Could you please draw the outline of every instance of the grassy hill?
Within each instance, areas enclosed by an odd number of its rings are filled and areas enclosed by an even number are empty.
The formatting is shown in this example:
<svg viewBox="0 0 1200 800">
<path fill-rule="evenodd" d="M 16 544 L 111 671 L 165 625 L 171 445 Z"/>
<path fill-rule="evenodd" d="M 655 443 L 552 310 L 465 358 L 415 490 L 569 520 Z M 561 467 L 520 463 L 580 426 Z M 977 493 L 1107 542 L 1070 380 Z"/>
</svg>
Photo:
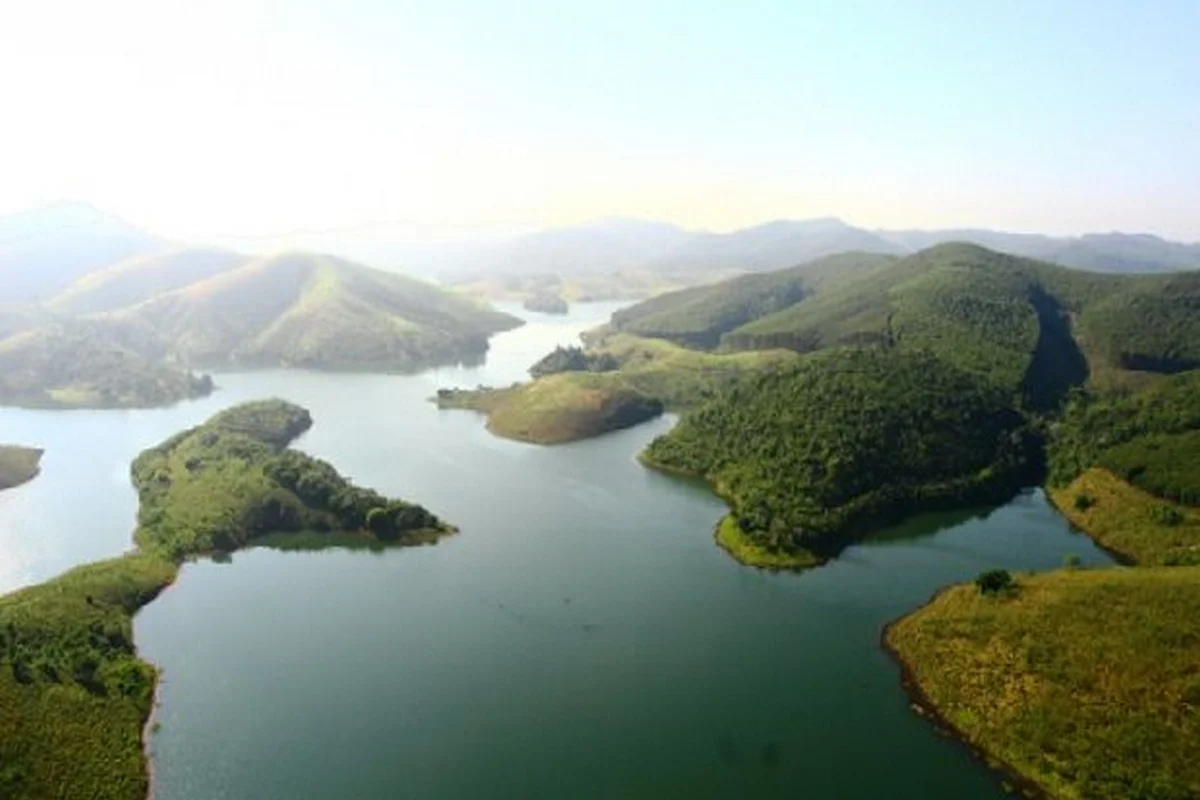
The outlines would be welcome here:
<svg viewBox="0 0 1200 800">
<path fill-rule="evenodd" d="M 140 500 L 136 551 L 119 558 L 81 567 L 45 583 L 0 598 L 0 796 L 28 798 L 130 798 L 146 796 L 147 777 L 142 738 L 157 679 L 153 666 L 137 658 L 132 636 L 132 615 L 174 580 L 181 560 L 215 550 L 238 548 L 280 530 L 318 529 L 306 542 L 342 543 L 334 531 L 379 543 L 415 544 L 429 542 L 451 530 L 421 506 L 388 498 L 348 483 L 328 464 L 286 447 L 312 423 L 306 410 L 279 400 L 239 405 L 140 454 L 131 471 Z"/>
<path fill-rule="evenodd" d="M 486 351 L 488 335 L 519 325 L 519 320 L 423 282 L 320 255 L 297 253 L 256 259 L 215 276 L 107 315 L 123 324 L 155 332 L 171 359 L 190 364 L 245 367 L 288 366 L 324 369 L 409 370 L 434 364 L 479 358 Z"/>
<path fill-rule="evenodd" d="M 214 389 L 211 378 L 167 365 L 142 349 L 152 340 L 130 335 L 119 327 L 100 321 L 61 319 L 12 334 L 0 340 L 0 404 L 48 408 L 113 408 L 157 406 L 208 394 Z"/>
<path fill-rule="evenodd" d="M 830 257 L 776 272 L 745 275 L 711 285 L 699 286 L 661 295 L 614 313 L 611 324 L 614 329 L 637 335 L 664 339 L 691 347 L 713 349 L 719 345 L 723 335 L 747 323 L 793 306 L 821 289 L 879 269 L 894 262 L 894 257 L 868 253 L 849 253 Z"/>
<path fill-rule="evenodd" d="M 138 256 L 124 260 L 82 276 L 46 302 L 46 307 L 60 314 L 85 314 L 109 311 L 136 304 L 158 294 L 174 290 L 219 274 L 247 261 L 249 257 L 231 250 L 196 247 Z"/>
<path fill-rule="evenodd" d="M 730 515 L 742 537 L 756 548 L 776 553 L 828 553 L 868 525 L 895 519 L 912 509 L 961 505 L 1003 497 L 1028 480 L 1036 468 L 1022 417 L 1010 407 L 1006 394 L 968 372 L 950 367 L 927 354 L 851 348 L 835 350 L 800 360 L 793 366 L 748 378 L 704 405 L 685 414 L 671 432 L 653 441 L 642 456 L 649 465 L 706 478 L 731 506 Z"/>
<path fill-rule="evenodd" d="M 43 451 L 39 449 L 10 445 L 0 445 L 0 489 L 10 488 L 21 484 L 33 479 L 39 473 L 39 464 Z"/>
<path fill-rule="evenodd" d="M 1196 718 L 1200 708 L 1200 615 L 1200 567 L 1062 571 L 1019 578 L 1015 593 L 986 596 L 972 586 L 957 586 L 941 592 L 930 604 L 888 627 L 885 642 L 907 668 L 907 683 L 920 703 L 986 754 L 1039 785 L 1048 797 L 1076 800 L 1177 799 L 1200 797 L 1200 729 Z"/>
</svg>

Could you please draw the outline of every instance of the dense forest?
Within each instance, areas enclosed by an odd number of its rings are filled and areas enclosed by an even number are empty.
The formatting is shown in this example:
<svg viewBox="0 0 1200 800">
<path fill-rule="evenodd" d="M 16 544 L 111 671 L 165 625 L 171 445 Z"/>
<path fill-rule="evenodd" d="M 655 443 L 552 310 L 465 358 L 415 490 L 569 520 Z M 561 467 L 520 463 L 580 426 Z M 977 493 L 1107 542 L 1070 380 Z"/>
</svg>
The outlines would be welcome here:
<svg viewBox="0 0 1200 800">
<path fill-rule="evenodd" d="M 803 360 L 790 368 L 749 378 L 716 399 L 684 415 L 674 430 L 650 443 L 643 456 L 652 465 L 706 477 L 731 504 L 731 514 L 742 532 L 771 550 L 821 550 L 837 543 L 845 533 L 880 519 L 893 518 L 912 507 L 955 506 L 1001 497 L 1037 474 L 1034 446 L 1024 421 L 1003 392 L 964 370 L 953 368 L 927 354 L 853 348 L 836 350 Z"/>
</svg>

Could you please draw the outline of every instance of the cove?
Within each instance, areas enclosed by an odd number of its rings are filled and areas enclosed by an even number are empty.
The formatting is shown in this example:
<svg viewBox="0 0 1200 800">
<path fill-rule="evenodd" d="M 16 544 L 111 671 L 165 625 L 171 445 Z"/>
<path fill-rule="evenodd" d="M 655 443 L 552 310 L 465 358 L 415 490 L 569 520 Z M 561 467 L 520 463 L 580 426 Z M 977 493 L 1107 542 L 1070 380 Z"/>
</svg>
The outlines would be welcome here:
<svg viewBox="0 0 1200 800">
<path fill-rule="evenodd" d="M 544 353 L 606 317 L 611 307 L 576 306 L 567 318 L 521 313 L 535 324 L 495 337 L 486 364 L 398 377 L 285 372 L 219 375 L 217 395 L 164 410 L 125 412 L 0 412 L 0 433 L 46 449 L 41 477 L 0 497 L 0 579 L 4 590 L 128 548 L 135 505 L 126 470 L 136 451 L 239 400 L 275 395 L 310 408 L 316 424 L 295 446 L 332 462 L 345 476 L 383 492 L 414 498 L 462 530 L 434 547 L 383 551 L 239 552 L 229 562 L 187 564 L 176 584 L 138 615 L 135 634 L 141 653 L 163 669 L 157 732 L 150 736 L 157 798 L 788 796 L 856 798 L 982 798 L 1003 796 L 998 777 L 910 711 L 896 667 L 878 647 L 881 626 L 925 601 L 939 587 L 993 567 L 1051 569 L 1073 552 L 1087 564 L 1109 563 L 1108 557 L 1068 527 L 1035 489 L 994 510 L 922 516 L 849 549 L 829 565 L 800 574 L 772 574 L 739 566 L 714 545 L 711 532 L 725 506 L 703 487 L 645 470 L 633 458 L 648 441 L 671 426 L 669 418 L 589 441 L 545 449 L 494 438 L 473 412 L 439 411 L 428 399 L 440 385 L 508 384 Z"/>
</svg>

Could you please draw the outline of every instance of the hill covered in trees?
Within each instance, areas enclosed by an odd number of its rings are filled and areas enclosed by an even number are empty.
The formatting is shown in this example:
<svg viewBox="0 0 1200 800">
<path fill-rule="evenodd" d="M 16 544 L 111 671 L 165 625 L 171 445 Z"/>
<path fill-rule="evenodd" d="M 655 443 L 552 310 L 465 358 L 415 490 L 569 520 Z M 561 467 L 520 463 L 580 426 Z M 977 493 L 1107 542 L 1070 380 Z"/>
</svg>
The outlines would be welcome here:
<svg viewBox="0 0 1200 800">
<path fill-rule="evenodd" d="M 867 344 L 933 352 L 956 366 L 978 373 L 999 386 L 1026 393 L 1034 403 L 1060 402 L 1068 387 L 1105 370 L 1176 371 L 1200 366 L 1200 272 L 1141 276 L 1123 276 L 1088 273 L 990 251 L 968 244 L 945 244 L 902 259 L 840 257 L 833 263 L 817 264 L 657 298 L 622 312 L 613 322 L 620 329 L 719 349 L 738 350 L 784 347 L 804 353 L 839 346 Z"/>
<path fill-rule="evenodd" d="M 205 396 L 214 389 L 211 377 L 168 364 L 147 351 L 147 342 L 106 321 L 60 318 L 18 331 L 0 339 L 0 404 L 45 408 L 121 408 L 165 405 L 184 399 Z"/>
<path fill-rule="evenodd" d="M 74 569 L 53 580 L 0 597 L 0 755 L 0 795 L 7 797 L 142 797 L 148 789 L 142 735 L 151 708 L 157 675 L 153 666 L 137 658 L 132 632 L 132 615 L 173 581 L 182 560 L 220 550 L 234 550 L 279 531 L 315 530 L 306 542 L 343 543 L 337 532 L 379 545 L 428 543 L 453 530 L 422 507 L 349 484 L 329 464 L 286 447 L 312 423 L 307 410 L 278 400 L 239 405 L 140 454 L 131 473 L 140 499 L 135 551 L 122 557 Z"/>
<path fill-rule="evenodd" d="M 649 465 L 706 478 L 730 505 L 730 520 L 739 535 L 767 553 L 828 554 L 845 541 L 846 535 L 918 508 L 962 506 L 1006 496 L 1036 473 L 1035 452 L 1022 418 L 1002 391 L 975 376 L 922 353 L 898 353 L 875 349 L 841 349 L 806 358 L 785 369 L 745 379 L 710 402 L 685 414 L 671 432 L 654 440 L 642 455 Z"/>
</svg>

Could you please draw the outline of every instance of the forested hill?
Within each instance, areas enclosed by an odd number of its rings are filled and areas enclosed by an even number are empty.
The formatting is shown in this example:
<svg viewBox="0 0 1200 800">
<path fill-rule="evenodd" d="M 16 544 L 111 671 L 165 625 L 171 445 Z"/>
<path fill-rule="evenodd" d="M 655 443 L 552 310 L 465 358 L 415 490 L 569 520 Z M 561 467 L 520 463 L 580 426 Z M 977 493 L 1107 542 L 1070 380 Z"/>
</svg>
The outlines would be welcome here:
<svg viewBox="0 0 1200 800">
<path fill-rule="evenodd" d="M 880 349 L 845 348 L 811 356 L 792 366 L 749 378 L 701 407 L 685 414 L 672 432 L 653 441 L 643 456 L 653 466 L 706 477 L 731 505 L 731 518 L 741 533 L 769 551 L 826 551 L 863 526 L 898 517 L 916 508 L 965 505 L 1001 497 L 1037 475 L 1036 454 L 1020 414 L 1011 408 L 1007 394 L 971 373 L 950 366 L 925 353 L 894 353 Z"/>
<path fill-rule="evenodd" d="M 846 345 L 891 345 L 907 350 L 927 350 L 957 366 L 981 375 L 998 386 L 1061 397 L 1066 384 L 1082 383 L 1089 370 L 1120 369 L 1175 371 L 1200 365 L 1200 271 L 1126 277 L 1084 272 L 998 253 L 969 244 L 944 244 L 899 260 L 881 256 L 848 256 L 660 297 L 629 309 L 613 318 L 616 328 L 703 346 L 735 350 L 783 347 L 805 352 Z"/>
</svg>

